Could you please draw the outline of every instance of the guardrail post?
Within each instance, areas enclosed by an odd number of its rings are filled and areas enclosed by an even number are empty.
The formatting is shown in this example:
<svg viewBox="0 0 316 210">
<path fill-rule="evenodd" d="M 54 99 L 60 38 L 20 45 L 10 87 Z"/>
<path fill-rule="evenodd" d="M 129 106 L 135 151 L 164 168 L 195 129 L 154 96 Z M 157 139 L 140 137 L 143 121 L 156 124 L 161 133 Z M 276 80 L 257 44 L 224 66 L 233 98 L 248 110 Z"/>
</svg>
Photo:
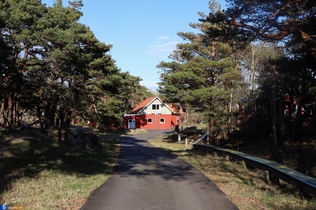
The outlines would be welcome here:
<svg viewBox="0 0 316 210">
<path fill-rule="evenodd" d="M 273 173 L 269 172 L 269 178 L 270 180 L 273 184 L 280 185 L 279 178 L 276 177 L 276 175 L 275 177 Z"/>
<path fill-rule="evenodd" d="M 208 152 L 210 153 L 212 157 L 217 158 L 219 157 L 218 153 L 217 153 L 213 151 L 214 152 Z"/>
<path fill-rule="evenodd" d="M 267 170 L 265 170 L 264 173 L 264 179 L 268 182 L 266 183 L 280 185 L 280 181 L 279 178 L 278 178 L 272 174 L 272 173 Z"/>
<path fill-rule="evenodd" d="M 240 162 L 241 166 L 244 166 L 242 167 L 247 168 L 246 164 L 244 160 L 241 160 Z"/>
<path fill-rule="evenodd" d="M 229 155 L 224 154 L 226 155 L 224 155 L 224 160 L 229 161 L 230 161 L 230 159 Z"/>
</svg>

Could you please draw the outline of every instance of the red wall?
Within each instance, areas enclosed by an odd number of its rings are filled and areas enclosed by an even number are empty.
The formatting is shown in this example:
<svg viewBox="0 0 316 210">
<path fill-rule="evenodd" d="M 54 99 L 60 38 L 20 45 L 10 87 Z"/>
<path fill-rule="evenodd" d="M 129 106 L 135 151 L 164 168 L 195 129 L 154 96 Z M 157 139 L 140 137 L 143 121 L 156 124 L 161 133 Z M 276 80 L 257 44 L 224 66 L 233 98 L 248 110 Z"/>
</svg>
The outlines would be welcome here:
<svg viewBox="0 0 316 210">
<path fill-rule="evenodd" d="M 157 114 L 159 115 L 152 114 L 149 114 L 145 115 L 140 115 L 125 117 L 123 122 L 127 129 L 128 121 L 128 119 L 136 119 L 136 128 L 138 128 L 148 130 L 168 129 L 174 129 L 175 125 L 177 125 L 176 121 L 177 117 L 176 115 L 169 115 Z M 152 120 L 151 124 L 150 122 L 149 124 L 147 121 L 150 117 Z M 162 123 L 161 124 L 160 119 L 164 118 L 164 123 Z M 179 121 L 179 127 L 180 125 L 180 119 Z"/>
</svg>

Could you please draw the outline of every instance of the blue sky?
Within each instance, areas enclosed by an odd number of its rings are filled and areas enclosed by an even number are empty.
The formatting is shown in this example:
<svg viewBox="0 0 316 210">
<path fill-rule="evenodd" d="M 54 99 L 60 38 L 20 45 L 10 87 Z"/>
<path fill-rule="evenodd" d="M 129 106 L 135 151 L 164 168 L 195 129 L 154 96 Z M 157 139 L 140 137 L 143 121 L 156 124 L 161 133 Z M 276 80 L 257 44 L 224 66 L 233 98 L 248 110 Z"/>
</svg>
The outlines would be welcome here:
<svg viewBox="0 0 316 210">
<path fill-rule="evenodd" d="M 112 49 L 109 53 L 116 62 L 117 67 L 123 72 L 128 72 L 132 75 L 142 78 L 141 84 L 152 90 L 156 90 L 159 79 L 159 70 L 155 67 L 162 61 L 168 61 L 169 54 L 175 49 L 176 44 L 183 41 L 177 34 L 177 32 L 189 32 L 194 30 L 189 25 L 189 23 L 197 23 L 199 17 L 198 12 L 209 13 L 208 0 L 98 0 L 83 0 L 84 5 L 81 10 L 84 16 L 80 18 L 80 22 L 90 27 L 91 30 L 99 41 L 113 45 Z M 48 6 L 52 6 L 55 0 L 41 0 Z M 224 0 L 219 0 L 223 9 L 226 4 Z M 68 6 L 68 0 L 63 0 L 64 5 Z"/>
</svg>

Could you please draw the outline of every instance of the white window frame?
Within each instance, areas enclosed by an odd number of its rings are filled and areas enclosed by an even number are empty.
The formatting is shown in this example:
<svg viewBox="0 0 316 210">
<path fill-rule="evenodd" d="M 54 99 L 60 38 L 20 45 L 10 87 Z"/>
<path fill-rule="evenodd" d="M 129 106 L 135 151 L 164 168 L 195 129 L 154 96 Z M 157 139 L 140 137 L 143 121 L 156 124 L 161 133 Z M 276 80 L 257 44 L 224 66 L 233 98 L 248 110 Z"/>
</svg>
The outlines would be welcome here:
<svg viewBox="0 0 316 210">
<path fill-rule="evenodd" d="M 152 124 L 153 123 L 153 119 L 152 118 L 148 118 L 147 121 L 148 124 Z M 149 122 L 150 121 L 152 122 Z"/>
<path fill-rule="evenodd" d="M 152 104 L 152 108 L 151 106 L 152 110 L 157 111 L 159 111 L 161 106 L 160 104 Z M 157 107 L 158 107 L 158 108 L 157 109 Z"/>
<path fill-rule="evenodd" d="M 165 124 L 165 118 L 160 118 L 159 122 L 160 120 L 160 124 Z"/>
</svg>

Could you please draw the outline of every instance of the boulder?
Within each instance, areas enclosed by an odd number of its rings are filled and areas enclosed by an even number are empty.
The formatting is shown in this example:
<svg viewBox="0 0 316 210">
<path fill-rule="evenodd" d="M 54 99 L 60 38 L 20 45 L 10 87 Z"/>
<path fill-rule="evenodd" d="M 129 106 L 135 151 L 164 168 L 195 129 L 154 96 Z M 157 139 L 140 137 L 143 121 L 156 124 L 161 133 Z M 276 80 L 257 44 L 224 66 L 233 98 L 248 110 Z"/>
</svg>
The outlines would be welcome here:
<svg viewBox="0 0 316 210">
<path fill-rule="evenodd" d="M 84 144 L 87 149 L 97 149 L 101 147 L 101 146 L 98 136 L 93 133 L 85 133 L 84 136 L 83 140 Z"/>
</svg>

